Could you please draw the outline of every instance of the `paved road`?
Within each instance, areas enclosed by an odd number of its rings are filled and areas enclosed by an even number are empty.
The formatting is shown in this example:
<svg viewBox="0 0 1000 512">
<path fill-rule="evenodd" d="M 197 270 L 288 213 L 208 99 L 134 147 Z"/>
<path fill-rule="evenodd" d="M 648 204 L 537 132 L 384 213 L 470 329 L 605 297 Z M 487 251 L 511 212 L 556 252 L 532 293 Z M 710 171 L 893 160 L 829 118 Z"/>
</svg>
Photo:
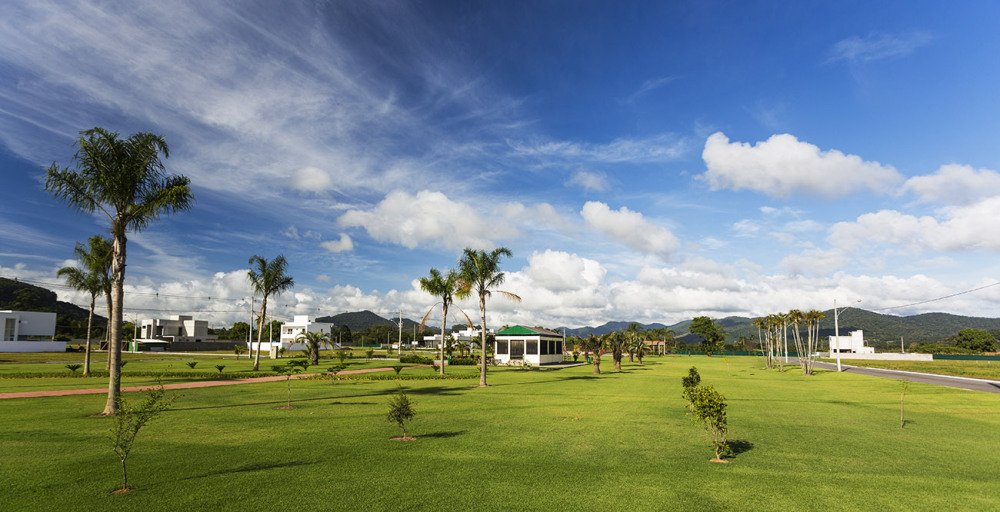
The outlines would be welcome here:
<svg viewBox="0 0 1000 512">
<path fill-rule="evenodd" d="M 914 372 L 855 366 L 843 364 L 844 371 L 847 372 L 872 376 L 954 387 L 978 391 L 1000 393 L 1000 381 L 951 376 Z M 815 362 L 815 366 L 827 369 L 836 370 L 836 363 Z"/>
</svg>

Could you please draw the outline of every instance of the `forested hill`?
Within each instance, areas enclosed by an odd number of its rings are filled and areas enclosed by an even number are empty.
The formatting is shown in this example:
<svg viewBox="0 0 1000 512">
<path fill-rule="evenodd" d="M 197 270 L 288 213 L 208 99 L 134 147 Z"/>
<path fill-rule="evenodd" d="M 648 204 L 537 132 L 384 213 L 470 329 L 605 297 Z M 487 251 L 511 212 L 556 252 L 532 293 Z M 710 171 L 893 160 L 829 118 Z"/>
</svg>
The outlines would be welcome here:
<svg viewBox="0 0 1000 512">
<path fill-rule="evenodd" d="M 866 342 L 887 345 L 898 343 L 901 335 L 907 344 L 922 342 L 942 342 L 962 329 L 969 328 L 977 328 L 989 330 L 1000 330 L 1000 318 L 969 317 L 944 313 L 931 313 L 909 316 L 900 316 L 888 315 L 856 308 L 849 308 L 840 313 L 840 331 L 842 335 L 857 329 L 864 330 Z M 757 329 L 753 327 L 751 318 L 734 316 L 716 319 L 727 331 L 727 341 L 731 342 L 742 336 L 757 338 Z M 566 330 L 568 335 L 585 336 L 589 334 L 603 334 L 626 326 L 631 322 L 610 322 L 598 327 L 586 327 Z M 827 310 L 821 324 L 821 338 L 834 334 L 834 318 L 832 310 Z M 690 319 L 667 326 L 680 337 L 688 332 Z M 646 328 L 652 328 L 663 324 L 646 324 Z"/>
<path fill-rule="evenodd" d="M 0 310 L 15 310 L 53 312 L 57 313 L 57 334 L 64 334 L 76 338 L 85 336 L 88 310 L 67 302 L 59 301 L 55 293 L 47 289 L 15 280 L 0 277 Z M 103 333 L 106 322 L 106 318 L 98 314 L 106 308 L 104 299 L 99 297 L 93 323 L 95 331 Z"/>
<path fill-rule="evenodd" d="M 388 326 L 393 328 L 397 328 L 396 319 L 387 319 L 366 309 L 365 311 L 351 312 L 343 313 L 331 316 L 318 317 L 315 321 L 318 322 L 333 323 L 337 325 L 345 325 L 353 332 L 359 332 L 366 331 L 372 327 L 381 326 Z M 404 332 L 411 333 L 418 322 L 405 317 L 402 322 Z M 441 329 L 428 326 L 424 329 L 424 333 L 437 333 Z"/>
</svg>

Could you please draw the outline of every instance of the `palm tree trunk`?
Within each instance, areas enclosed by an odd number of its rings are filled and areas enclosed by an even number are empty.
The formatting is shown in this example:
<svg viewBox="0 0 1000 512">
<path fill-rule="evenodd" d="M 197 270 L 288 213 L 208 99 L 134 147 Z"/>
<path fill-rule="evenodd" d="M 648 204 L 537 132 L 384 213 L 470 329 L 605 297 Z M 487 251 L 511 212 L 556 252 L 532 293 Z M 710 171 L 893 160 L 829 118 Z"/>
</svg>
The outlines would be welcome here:
<svg viewBox="0 0 1000 512">
<path fill-rule="evenodd" d="M 89 312 L 85 352 L 85 359 L 83 376 L 90 376 L 91 360 L 91 337 L 92 321 L 94 313 L 96 299 L 96 295 L 92 295 Z"/>
<path fill-rule="evenodd" d="M 444 350 L 445 340 L 446 326 L 446 322 L 448 310 L 447 303 L 443 302 L 443 307 L 441 333 L 441 342 L 439 346 L 440 360 L 440 375 L 445 375 Z"/>
<path fill-rule="evenodd" d="M 113 247 L 112 278 L 112 292 L 111 313 L 109 333 L 109 380 L 107 401 L 102 414 L 108 416 L 116 415 L 118 411 L 119 399 L 121 388 L 120 375 L 123 309 L 123 288 L 125 276 L 126 248 L 127 239 L 125 232 L 124 220 L 119 217 L 115 221 L 113 227 L 114 238 Z"/>
<path fill-rule="evenodd" d="M 253 371 L 259 371 L 259 365 L 260 355 L 263 324 L 263 320 L 266 314 L 267 300 L 267 295 L 264 295 L 262 302 L 258 324 L 257 348 L 254 360 Z"/>
<path fill-rule="evenodd" d="M 486 345 L 487 341 L 486 314 L 486 309 L 485 296 L 481 291 L 480 296 L 481 328 L 481 371 L 479 387 L 486 387 L 487 383 L 486 372 L 487 372 L 486 353 L 487 349 Z"/>
<path fill-rule="evenodd" d="M 112 296 L 109 290 L 105 295 L 107 310 L 107 317 L 105 333 L 105 343 L 108 354 L 106 360 L 106 370 L 110 372 L 111 356 L 110 346 L 111 346 L 110 340 L 112 317 Z"/>
</svg>

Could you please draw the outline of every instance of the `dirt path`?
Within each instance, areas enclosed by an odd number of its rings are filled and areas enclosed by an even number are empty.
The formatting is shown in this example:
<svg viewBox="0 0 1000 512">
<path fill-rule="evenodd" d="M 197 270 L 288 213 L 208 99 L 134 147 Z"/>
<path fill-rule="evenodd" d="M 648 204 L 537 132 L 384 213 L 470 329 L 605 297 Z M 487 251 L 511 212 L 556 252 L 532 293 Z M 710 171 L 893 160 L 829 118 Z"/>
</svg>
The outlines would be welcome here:
<svg viewBox="0 0 1000 512">
<path fill-rule="evenodd" d="M 222 386 L 282 381 L 287 378 L 282 375 L 240 379 L 205 381 L 164 384 L 164 389 L 191 389 Z M 50 390 L 0 393 L 0 399 L 29 398 L 98 394 L 106 394 L 108 391 L 107 387 L 98 388 Z M 395 371 L 390 367 L 374 368 L 338 371 L 335 375 L 349 375 Z M 121 388 L 123 393 L 143 391 L 156 388 L 158 386 L 130 386 Z M 291 376 L 292 379 L 297 379 L 322 375 L 318 373 L 296 374 Z M 406 368 L 422 368 L 427 366 L 410 366 Z"/>
</svg>

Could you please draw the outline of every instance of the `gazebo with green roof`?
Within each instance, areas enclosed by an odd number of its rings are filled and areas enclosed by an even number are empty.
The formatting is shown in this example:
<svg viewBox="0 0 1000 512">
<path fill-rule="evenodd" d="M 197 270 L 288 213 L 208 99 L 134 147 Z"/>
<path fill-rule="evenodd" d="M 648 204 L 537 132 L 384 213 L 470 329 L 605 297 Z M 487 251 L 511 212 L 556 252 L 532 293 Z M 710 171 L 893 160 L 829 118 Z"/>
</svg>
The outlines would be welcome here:
<svg viewBox="0 0 1000 512">
<path fill-rule="evenodd" d="M 520 325 L 513 325 L 505 328 L 496 333 L 494 350 L 495 358 L 498 364 L 529 364 L 533 366 L 563 362 L 564 337 L 560 333 L 539 327 L 528 327 Z"/>
</svg>

